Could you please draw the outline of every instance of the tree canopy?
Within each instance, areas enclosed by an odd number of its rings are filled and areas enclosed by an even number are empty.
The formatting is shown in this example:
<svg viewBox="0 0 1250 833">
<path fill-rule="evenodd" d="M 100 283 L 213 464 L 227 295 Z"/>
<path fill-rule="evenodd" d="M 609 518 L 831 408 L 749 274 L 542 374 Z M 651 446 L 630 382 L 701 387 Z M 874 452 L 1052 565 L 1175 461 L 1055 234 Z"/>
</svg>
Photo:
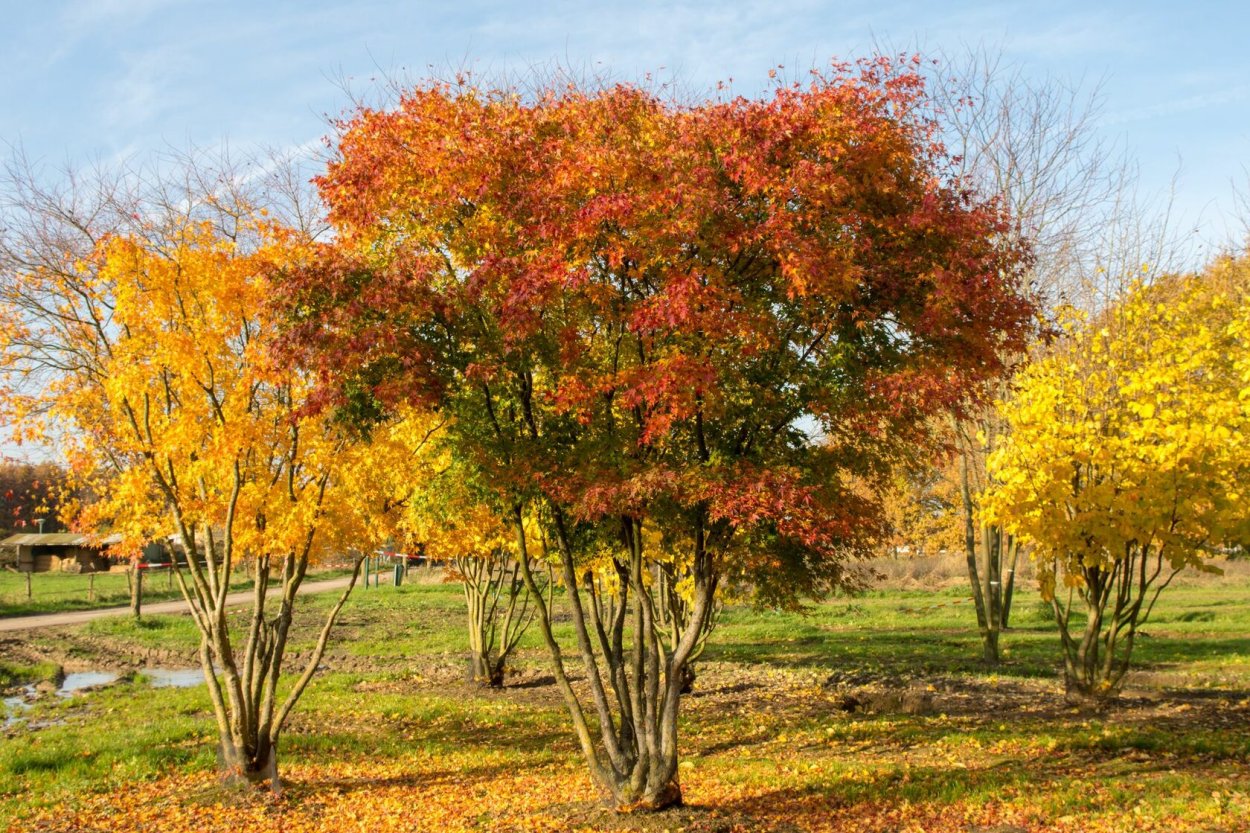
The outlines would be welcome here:
<svg viewBox="0 0 1250 833">
<path fill-rule="evenodd" d="M 966 401 L 1003 369 L 1003 352 L 1022 349 L 1031 327 L 1033 304 L 1019 289 L 1025 253 L 1011 243 L 1003 213 L 951 178 L 917 75 L 882 59 L 817 75 L 806 85 L 780 86 L 767 98 L 677 103 L 636 87 L 517 89 L 434 83 L 411 89 L 389 110 L 363 110 L 341 126 L 340 157 L 318 181 L 340 236 L 311 267 L 289 272 L 281 299 L 292 319 L 292 345 L 325 382 L 325 398 L 351 419 L 381 419 L 396 402 L 423 402 L 448 414 L 452 453 L 490 487 L 524 539 L 526 514 L 539 516 L 562 570 L 603 736 L 596 752 L 572 688 L 564 688 L 593 770 L 622 803 L 671 801 L 675 784 L 676 680 L 706 624 L 718 583 L 747 582 L 761 601 L 788 604 L 847 582 L 847 558 L 865 547 L 876 526 L 873 502 L 852 478 L 880 476 L 898 451 L 925 440 L 926 416 Z M 655 639 L 651 574 L 658 562 L 645 551 L 646 527 L 690 551 L 685 570 L 694 612 L 671 651 Z M 640 656 L 626 663 L 618 634 L 633 598 Z M 617 581 L 600 586 L 589 569 L 605 549 L 613 553 Z"/>
<path fill-rule="evenodd" d="M 1071 312 L 1066 341 L 1022 371 L 1013 396 L 1002 405 L 1011 432 L 1007 444 L 991 457 L 990 470 L 995 479 L 987 509 L 1031 546 L 1040 569 L 1043 597 L 1055 601 L 1067 653 L 1070 682 L 1092 693 L 1116 691 L 1127 667 L 1137 627 L 1146 620 L 1161 589 L 1182 568 L 1199 567 L 1226 542 L 1245 540 L 1245 489 L 1250 458 L 1245 444 L 1250 433 L 1250 352 L 1246 262 L 1225 259 L 1200 276 L 1175 276 L 1149 285 L 1135 284 L 1111 309 L 1090 318 Z M 1074 597 L 1089 609 L 1083 637 L 1070 636 L 1066 627 Z"/>
</svg>

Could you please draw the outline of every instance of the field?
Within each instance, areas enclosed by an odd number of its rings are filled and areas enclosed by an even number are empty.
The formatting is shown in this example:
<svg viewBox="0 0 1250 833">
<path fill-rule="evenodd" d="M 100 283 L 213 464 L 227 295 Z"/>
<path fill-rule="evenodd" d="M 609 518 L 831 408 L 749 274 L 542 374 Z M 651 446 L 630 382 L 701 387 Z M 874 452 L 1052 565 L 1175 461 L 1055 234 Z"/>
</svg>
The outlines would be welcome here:
<svg viewBox="0 0 1250 833">
<path fill-rule="evenodd" d="M 31 598 L 27 598 L 26 575 L 10 570 L 0 570 L 0 616 L 17 616 L 128 605 L 130 601 L 130 587 L 127 574 L 123 572 L 77 574 L 60 572 L 35 573 L 31 575 Z M 144 576 L 143 603 L 180 598 L 180 592 L 171 571 L 165 569 L 151 570 Z M 237 583 L 237 589 L 247 589 L 251 582 L 242 577 Z"/>
<path fill-rule="evenodd" d="M 620 816 L 602 806 L 581 761 L 535 635 L 530 635 L 503 691 L 482 690 L 465 682 L 461 598 L 455 586 L 429 582 L 356 591 L 321 675 L 300 706 L 283 743 L 284 789 L 279 796 L 236 792 L 216 780 L 211 717 L 204 688 L 155 688 L 142 668 L 190 666 L 197 635 L 185 617 L 151 617 L 139 626 L 123 618 L 40 632 L 0 644 L 10 677 L 79 670 L 138 670 L 110 686 L 65 697 L 42 696 L 0 740 L 0 815 L 14 831 L 439 831 L 443 830 L 934 831 L 1250 831 L 1250 578 L 1236 565 L 1228 577 L 1183 583 L 1166 594 L 1137 654 L 1138 670 L 1122 703 L 1102 713 L 1068 705 L 1057 677 L 1057 639 L 1031 587 L 1019 596 L 1005 663 L 995 670 L 981 666 L 973 616 L 958 583 L 935 591 L 891 589 L 825 602 L 800 615 L 735 607 L 725 611 L 683 709 L 681 778 L 688 806 L 651 816 Z M 301 618 L 296 650 L 309 648 L 316 609 Z"/>
<path fill-rule="evenodd" d="M 130 586 L 125 572 L 108 572 L 80 574 L 60 572 L 44 572 L 31 574 L 31 597 L 27 599 L 26 574 L 6 569 L 0 571 L 0 618 L 130 605 Z M 182 598 L 173 572 L 167 569 L 154 569 L 145 573 L 142 600 L 144 604 Z M 252 588 L 252 580 L 240 574 L 230 583 L 234 592 Z M 344 569 L 310 575 L 311 580 L 348 574 Z"/>
</svg>

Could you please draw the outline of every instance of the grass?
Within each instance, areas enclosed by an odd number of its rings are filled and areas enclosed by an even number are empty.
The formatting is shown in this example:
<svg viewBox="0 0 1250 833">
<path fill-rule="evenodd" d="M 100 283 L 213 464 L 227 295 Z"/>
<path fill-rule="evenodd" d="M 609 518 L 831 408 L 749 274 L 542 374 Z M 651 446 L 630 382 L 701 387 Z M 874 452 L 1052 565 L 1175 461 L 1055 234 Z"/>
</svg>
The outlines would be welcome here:
<svg viewBox="0 0 1250 833">
<path fill-rule="evenodd" d="M 85 634 L 148 648 L 156 647 L 189 650 L 198 646 L 200 641 L 199 632 L 193 620 L 187 615 L 148 615 L 137 621 L 128 616 L 100 618 L 87 623 L 82 630 Z"/>
<path fill-rule="evenodd" d="M 976 618 L 963 588 L 933 592 L 907 591 L 875 591 L 853 599 L 812 606 L 804 616 L 742 608 L 727 610 L 706 656 L 711 659 L 825 668 L 831 664 L 901 673 L 982 673 L 980 641 L 974 626 Z M 1226 672 L 1227 681 L 1250 686 L 1250 584 L 1177 587 L 1165 594 L 1134 651 L 1134 666 L 1140 669 L 1171 670 L 1202 676 L 1210 672 Z M 1047 608 L 1042 609 L 1031 593 L 1015 605 L 1011 629 L 1000 639 L 1005 661 L 997 673 L 1022 677 L 1052 677 L 1059 661 L 1056 630 Z"/>
<path fill-rule="evenodd" d="M 68 819 L 81 827 L 137 805 L 158 814 L 189 812 L 203 828 L 286 829 L 348 829 L 348 824 L 370 829 L 591 829 L 786 830 L 833 829 L 961 831 L 1005 825 L 1027 830 L 1241 830 L 1250 821 L 1250 586 L 1243 581 L 1175 587 L 1165 595 L 1135 657 L 1138 686 L 1190 691 L 1100 714 L 1068 708 L 1056 692 L 1057 636 L 1031 593 L 1019 596 L 1013 629 L 1002 637 L 1007 661 L 997 669 L 983 667 L 972 615 L 959 588 L 936 592 L 882 591 L 812 606 L 804 615 L 734 607 L 725 611 L 702 663 L 695 693 L 682 704 L 683 786 L 696 808 L 651 819 L 624 821 L 598 810 L 558 694 L 542 677 L 546 657 L 535 631 L 527 635 L 515 665 L 530 672 L 525 686 L 492 693 L 469 687 L 448 670 L 463 660 L 463 604 L 457 587 L 437 583 L 358 589 L 345 609 L 328 664 L 294 714 L 281 748 L 289 789 L 277 805 L 223 795 L 213 780 L 215 730 L 205 689 L 153 689 L 140 678 L 71 699 L 43 698 L 28 715 L 43 727 L 0 736 L 0 819 Z M 850 670 L 912 676 L 953 688 L 938 691 L 943 710 L 930 714 L 844 713 L 837 690 L 821 685 L 830 672 Z M 151 617 L 138 624 L 122 619 L 98 620 L 75 632 L 108 645 L 194 647 L 196 632 L 186 617 Z M 334 593 L 301 606 L 292 648 L 306 648 Z"/>
<path fill-rule="evenodd" d="M 130 587 L 125 573 L 76 574 L 59 572 L 35 573 L 31 575 L 32 598 L 26 599 L 26 578 L 24 574 L 5 570 L 0 572 L 0 617 L 32 615 L 128 605 L 130 601 Z M 144 576 L 143 602 L 148 603 L 180 598 L 181 593 L 169 570 L 158 570 Z M 242 590 L 251 586 L 251 581 L 235 581 L 235 589 Z M 94 583 L 94 597 L 90 594 Z"/>
<path fill-rule="evenodd" d="M 46 727 L 0 746 L 0 769 L 5 775 L 3 791 L 11 806 L 14 793 L 70 796 L 82 792 L 108 790 L 137 779 L 151 778 L 153 774 L 174 767 L 186 771 L 205 770 L 215 765 L 213 747 L 206 734 L 207 700 L 203 688 L 150 690 L 140 682 L 122 682 L 84 697 L 46 698 L 25 714 L 28 720 L 44 723 Z"/>
<path fill-rule="evenodd" d="M 54 679 L 61 667 L 55 663 L 46 661 L 31 663 L 20 663 L 0 660 L 0 691 L 20 685 Z"/>
</svg>

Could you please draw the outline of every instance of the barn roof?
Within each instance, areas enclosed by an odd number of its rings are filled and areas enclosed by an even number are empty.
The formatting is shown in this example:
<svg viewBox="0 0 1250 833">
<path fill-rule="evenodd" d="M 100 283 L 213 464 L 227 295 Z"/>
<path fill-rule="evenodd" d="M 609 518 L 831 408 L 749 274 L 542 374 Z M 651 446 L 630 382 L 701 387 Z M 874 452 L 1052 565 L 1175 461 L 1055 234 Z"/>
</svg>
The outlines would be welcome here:
<svg viewBox="0 0 1250 833">
<path fill-rule="evenodd" d="M 12 535 L 0 542 L 0 546 L 64 546 L 101 547 L 120 542 L 121 536 L 115 535 L 93 540 L 87 536 L 82 534 L 65 532 L 66 533 L 21 533 Z"/>
</svg>

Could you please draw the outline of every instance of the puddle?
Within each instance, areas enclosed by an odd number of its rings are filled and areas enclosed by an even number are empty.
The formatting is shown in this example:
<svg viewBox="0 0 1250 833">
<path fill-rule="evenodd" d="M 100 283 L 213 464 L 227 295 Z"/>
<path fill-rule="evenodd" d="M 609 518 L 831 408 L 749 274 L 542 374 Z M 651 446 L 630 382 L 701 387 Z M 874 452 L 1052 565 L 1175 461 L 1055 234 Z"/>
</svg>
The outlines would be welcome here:
<svg viewBox="0 0 1250 833">
<path fill-rule="evenodd" d="M 65 697 L 83 689 L 110 684 L 118 679 L 120 675 L 115 672 L 76 672 L 67 674 L 57 692 L 59 696 Z"/>
<path fill-rule="evenodd" d="M 23 721 L 25 712 L 30 709 L 31 705 L 27 700 L 36 694 L 36 687 L 32 684 L 23 687 L 23 694 L 3 698 L 4 714 L 3 728 L 7 729 Z"/>
<path fill-rule="evenodd" d="M 20 694 L 2 698 L 3 709 L 0 713 L 3 721 L 0 727 L 6 730 L 24 724 L 30 729 L 62 722 L 56 721 L 29 725 L 26 714 L 32 707 L 32 702 L 40 696 L 35 683 L 23 687 Z M 193 687 L 204 683 L 203 671 L 198 668 L 172 669 L 166 668 L 148 668 L 139 671 L 153 688 L 184 688 Z M 107 671 L 86 671 L 66 674 L 62 683 L 56 691 L 57 696 L 65 698 L 85 690 L 107 685 L 118 681 L 122 676 L 119 672 Z"/>
<path fill-rule="evenodd" d="M 203 671 L 198 668 L 171 669 L 167 668 L 141 668 L 138 673 L 145 677 L 150 685 L 155 688 L 171 687 L 176 688 L 193 687 L 204 683 Z M 68 696 L 80 690 L 107 685 L 117 681 L 122 676 L 118 672 L 102 671 L 68 673 L 56 694 L 63 696 Z"/>
<path fill-rule="evenodd" d="M 181 688 L 192 687 L 203 684 L 205 680 L 203 671 L 197 668 L 181 669 L 147 668 L 140 671 L 152 687 L 157 688 L 168 687 Z"/>
</svg>

